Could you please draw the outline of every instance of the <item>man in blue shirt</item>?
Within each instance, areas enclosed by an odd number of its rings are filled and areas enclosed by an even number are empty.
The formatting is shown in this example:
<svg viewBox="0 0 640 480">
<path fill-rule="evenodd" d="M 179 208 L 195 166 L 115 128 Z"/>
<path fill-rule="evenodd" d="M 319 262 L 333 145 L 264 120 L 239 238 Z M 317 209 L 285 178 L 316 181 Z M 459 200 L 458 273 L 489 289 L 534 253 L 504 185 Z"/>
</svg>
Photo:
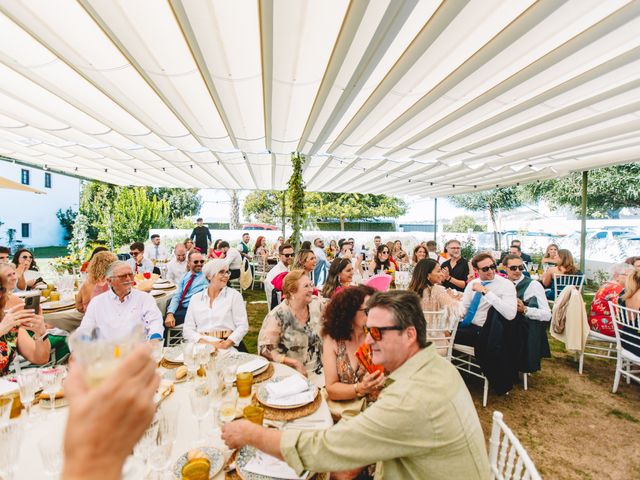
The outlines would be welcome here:
<svg viewBox="0 0 640 480">
<path fill-rule="evenodd" d="M 192 296 L 208 287 L 208 283 L 202 271 L 205 260 L 200 252 L 193 250 L 188 257 L 188 266 L 189 270 L 182 276 L 179 282 L 175 293 L 167 309 L 167 314 L 165 320 L 165 327 L 170 328 L 183 324 L 189 303 Z"/>
</svg>

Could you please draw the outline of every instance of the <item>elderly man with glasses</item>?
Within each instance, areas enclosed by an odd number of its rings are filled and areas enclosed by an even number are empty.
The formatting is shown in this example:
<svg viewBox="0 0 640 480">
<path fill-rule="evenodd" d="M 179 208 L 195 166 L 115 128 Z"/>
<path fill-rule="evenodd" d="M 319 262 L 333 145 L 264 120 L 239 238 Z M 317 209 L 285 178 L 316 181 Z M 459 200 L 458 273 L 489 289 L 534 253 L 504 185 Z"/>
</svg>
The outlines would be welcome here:
<svg viewBox="0 0 640 480">
<path fill-rule="evenodd" d="M 371 348 L 373 362 L 384 367 L 388 379 L 377 400 L 359 415 L 325 430 L 278 430 L 263 427 L 245 420 L 231 422 L 224 426 L 222 438 L 230 448 L 239 448 L 247 444 L 285 461 L 299 476 L 305 471 L 327 472 L 348 471 L 376 463 L 376 478 L 403 479 L 449 478 L 471 480 L 489 479 L 490 471 L 481 426 L 470 395 L 460 375 L 452 364 L 437 354 L 435 345 L 426 341 L 426 325 L 419 297 L 415 293 L 406 291 L 377 292 L 367 302 L 366 342 Z"/>
<path fill-rule="evenodd" d="M 496 262 L 490 253 L 480 253 L 473 258 L 471 263 L 479 277 L 468 283 L 464 291 L 462 302 L 465 315 L 458 328 L 456 335 L 456 343 L 466 345 L 475 346 L 482 327 L 487 319 L 488 310 L 492 307 L 507 320 L 513 320 L 517 313 L 517 301 L 516 290 L 512 282 L 496 274 Z"/>
<path fill-rule="evenodd" d="M 162 315 L 153 297 L 149 294 L 132 288 L 134 283 L 134 274 L 130 265 L 124 261 L 115 261 L 107 269 L 106 276 L 109 287 L 107 291 L 94 297 L 90 303 L 78 329 L 78 330 L 90 336 L 95 330 L 103 338 L 108 340 L 121 338 L 140 324 L 146 333 L 149 340 L 162 340 L 163 334 Z"/>
<path fill-rule="evenodd" d="M 168 306 L 165 321 L 165 326 L 171 328 L 183 324 L 191 298 L 196 294 L 207 288 L 208 284 L 207 280 L 202 272 L 205 261 L 203 255 L 195 249 L 188 254 L 188 271 L 183 275 L 178 284 L 175 293 Z"/>
</svg>

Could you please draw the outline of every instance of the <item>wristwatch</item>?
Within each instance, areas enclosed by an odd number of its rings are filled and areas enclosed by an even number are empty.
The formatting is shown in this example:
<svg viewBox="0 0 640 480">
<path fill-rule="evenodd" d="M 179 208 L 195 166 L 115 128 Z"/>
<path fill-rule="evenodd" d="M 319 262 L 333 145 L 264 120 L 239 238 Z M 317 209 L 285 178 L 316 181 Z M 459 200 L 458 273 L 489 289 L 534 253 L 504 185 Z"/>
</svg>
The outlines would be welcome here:
<svg viewBox="0 0 640 480">
<path fill-rule="evenodd" d="M 33 337 L 35 341 L 44 341 L 49 335 L 46 331 L 44 334 L 40 336 L 36 335 Z"/>
<path fill-rule="evenodd" d="M 523 313 L 525 317 L 526 315 L 527 317 L 528 311 L 528 307 L 525 306 L 524 309 Z"/>
</svg>

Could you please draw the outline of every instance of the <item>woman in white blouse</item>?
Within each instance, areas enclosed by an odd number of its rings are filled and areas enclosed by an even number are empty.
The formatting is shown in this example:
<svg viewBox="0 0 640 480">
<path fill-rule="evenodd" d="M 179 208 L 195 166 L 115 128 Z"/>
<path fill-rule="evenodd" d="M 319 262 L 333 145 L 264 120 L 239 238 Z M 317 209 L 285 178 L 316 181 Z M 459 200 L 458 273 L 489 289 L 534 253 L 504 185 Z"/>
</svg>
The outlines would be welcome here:
<svg viewBox="0 0 640 480">
<path fill-rule="evenodd" d="M 185 319 L 183 330 L 183 337 L 188 341 L 197 341 L 201 343 L 209 343 L 223 349 L 234 347 L 241 351 L 247 351 L 242 341 L 249 328 L 245 304 L 241 294 L 227 285 L 229 278 L 229 268 L 227 259 L 215 259 L 208 262 L 204 267 L 203 272 L 209 283 L 209 287 L 191 298 Z"/>
</svg>

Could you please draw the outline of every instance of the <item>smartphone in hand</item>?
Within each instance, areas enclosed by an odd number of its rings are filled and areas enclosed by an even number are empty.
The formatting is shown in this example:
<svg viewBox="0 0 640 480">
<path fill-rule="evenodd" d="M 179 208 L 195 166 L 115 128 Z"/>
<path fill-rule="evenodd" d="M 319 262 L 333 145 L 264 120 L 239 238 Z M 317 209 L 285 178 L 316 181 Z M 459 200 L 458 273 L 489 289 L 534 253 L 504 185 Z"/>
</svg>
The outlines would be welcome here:
<svg viewBox="0 0 640 480">
<path fill-rule="evenodd" d="M 40 313 L 40 295 L 38 294 L 39 295 L 34 295 L 25 297 L 25 307 L 23 307 L 27 310 L 34 310 L 35 313 L 38 314 Z"/>
</svg>

